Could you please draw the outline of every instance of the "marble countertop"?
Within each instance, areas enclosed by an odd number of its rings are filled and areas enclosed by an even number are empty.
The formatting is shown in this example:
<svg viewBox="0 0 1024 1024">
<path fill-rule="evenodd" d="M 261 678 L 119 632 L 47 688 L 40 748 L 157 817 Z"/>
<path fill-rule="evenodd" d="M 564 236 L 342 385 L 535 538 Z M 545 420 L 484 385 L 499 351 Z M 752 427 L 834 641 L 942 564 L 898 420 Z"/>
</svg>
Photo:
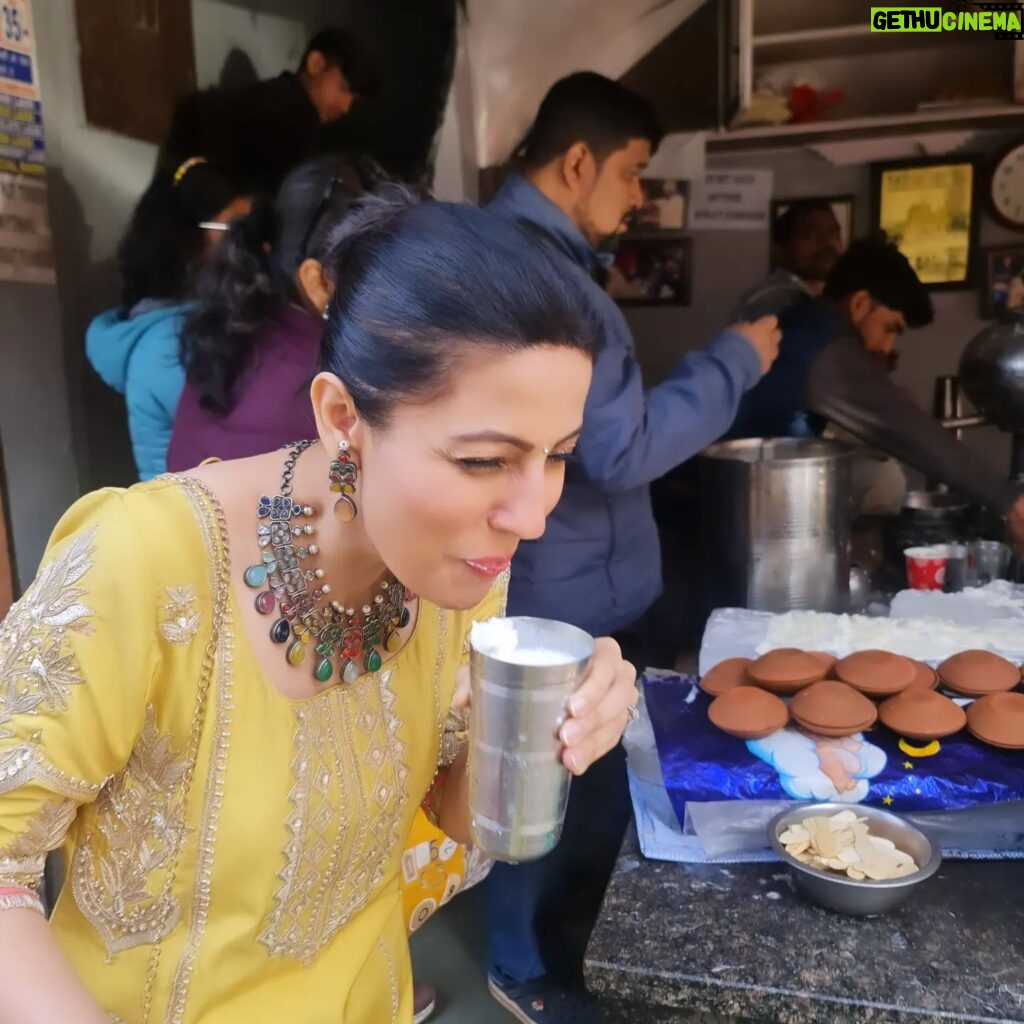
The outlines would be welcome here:
<svg viewBox="0 0 1024 1024">
<path fill-rule="evenodd" d="M 938 874 L 895 913 L 872 919 L 846 918 L 810 905 L 794 892 L 785 867 L 777 863 L 719 866 L 649 861 L 642 857 L 632 828 L 621 851 L 586 957 L 586 984 L 608 1005 L 607 1021 L 683 1021 L 704 1014 L 715 1020 L 771 1021 L 777 1024 L 923 1024 L 1024 1022 L 1024 865 L 1020 861 L 946 862 Z"/>
</svg>

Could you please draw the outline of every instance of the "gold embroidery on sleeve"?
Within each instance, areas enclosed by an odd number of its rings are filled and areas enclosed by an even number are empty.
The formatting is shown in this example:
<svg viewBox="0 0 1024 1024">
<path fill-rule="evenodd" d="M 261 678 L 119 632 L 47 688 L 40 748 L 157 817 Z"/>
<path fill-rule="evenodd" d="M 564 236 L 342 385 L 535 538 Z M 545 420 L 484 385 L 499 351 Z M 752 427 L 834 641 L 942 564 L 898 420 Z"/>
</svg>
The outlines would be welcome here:
<svg viewBox="0 0 1024 1024">
<path fill-rule="evenodd" d="M 107 780 L 91 783 L 77 779 L 55 768 L 44 760 L 39 748 L 40 732 L 30 735 L 27 742 L 0 751 L 0 796 L 20 787 L 31 781 L 37 781 L 45 788 L 56 794 L 81 803 L 90 800 L 100 791 Z"/>
<path fill-rule="evenodd" d="M 180 646 L 186 646 L 197 636 L 201 617 L 196 607 L 196 598 L 194 586 L 166 587 L 165 591 L 167 599 L 163 607 L 164 615 L 159 627 L 163 635 L 170 643 Z"/>
<path fill-rule="evenodd" d="M 81 601 L 87 590 L 76 585 L 92 566 L 96 527 L 74 538 L 64 551 L 43 568 L 20 601 L 11 608 L 0 631 L 0 740 L 14 735 L 6 725 L 15 715 L 36 714 L 40 709 L 61 710 L 67 706 L 72 688 L 83 682 L 81 667 L 68 641 L 68 633 L 89 633 L 92 610 Z"/>
<path fill-rule="evenodd" d="M 62 710 L 67 707 L 73 687 L 82 684 L 84 676 L 68 635 L 90 633 L 92 611 L 83 601 L 88 591 L 78 584 L 93 565 L 95 527 L 75 537 L 61 553 L 43 567 L 20 601 L 12 607 L 0 629 L 0 742 L 16 738 L 9 722 L 18 715 L 38 715 L 41 710 Z M 36 731 L 17 744 L 0 748 L 0 796 L 34 780 L 60 796 L 83 803 L 95 796 L 106 780 L 93 783 L 71 777 L 48 763 L 40 752 L 40 731 Z"/>
<path fill-rule="evenodd" d="M 16 836 L 6 847 L 0 849 L 0 886 L 27 886 L 35 890 L 39 886 L 47 854 L 61 845 L 68 828 L 75 817 L 77 806 L 74 801 L 55 799 L 47 802 L 34 817 L 29 820 L 25 831 Z"/>
<path fill-rule="evenodd" d="M 175 925 L 181 912 L 176 897 L 151 884 L 156 874 L 166 869 L 187 832 L 181 784 L 186 761 L 172 746 L 170 737 L 156 729 L 153 708 L 148 707 L 144 726 L 125 769 L 113 778 L 97 798 L 95 827 L 84 834 L 76 847 L 72 864 L 72 887 L 77 906 L 103 939 L 110 959 L 118 951 L 161 940 Z"/>
</svg>

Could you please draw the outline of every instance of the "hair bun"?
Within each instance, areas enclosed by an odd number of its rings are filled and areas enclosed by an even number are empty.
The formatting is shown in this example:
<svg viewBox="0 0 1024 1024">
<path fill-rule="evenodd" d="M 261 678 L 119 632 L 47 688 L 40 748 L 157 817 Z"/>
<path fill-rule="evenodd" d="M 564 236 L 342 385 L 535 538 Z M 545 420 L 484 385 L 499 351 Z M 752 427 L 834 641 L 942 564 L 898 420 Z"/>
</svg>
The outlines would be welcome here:
<svg viewBox="0 0 1024 1024">
<path fill-rule="evenodd" d="M 375 236 L 383 236 L 391 225 L 401 214 L 424 200 L 424 194 L 407 185 L 393 182 L 389 182 L 379 186 L 374 192 L 365 194 L 354 201 L 343 219 L 329 234 L 325 246 L 328 255 L 327 264 L 331 269 L 335 282 L 339 287 L 345 282 L 355 254 L 362 248 L 362 243 Z"/>
</svg>

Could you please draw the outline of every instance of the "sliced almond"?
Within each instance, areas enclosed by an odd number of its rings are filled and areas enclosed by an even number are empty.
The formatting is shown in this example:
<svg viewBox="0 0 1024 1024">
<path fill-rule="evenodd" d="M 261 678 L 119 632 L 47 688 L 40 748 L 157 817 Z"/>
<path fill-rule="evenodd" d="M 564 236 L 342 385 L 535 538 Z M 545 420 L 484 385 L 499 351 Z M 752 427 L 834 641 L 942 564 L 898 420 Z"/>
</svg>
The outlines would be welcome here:
<svg viewBox="0 0 1024 1024">
<path fill-rule="evenodd" d="M 779 837 L 779 841 L 784 845 L 788 845 L 799 842 L 810 840 L 810 832 L 802 825 L 796 824 L 787 828 Z"/>
<path fill-rule="evenodd" d="M 854 880 L 882 880 L 907 876 L 917 871 L 918 867 L 911 856 L 897 847 L 892 840 L 870 834 L 867 817 L 857 816 L 853 810 L 845 810 L 829 817 L 812 817 L 788 827 L 779 837 L 788 852 L 802 863 L 816 870 L 841 873 Z"/>
<path fill-rule="evenodd" d="M 851 824 L 857 820 L 857 815 L 852 811 L 846 810 L 833 815 L 830 820 L 834 829 L 840 828 L 845 825 Z"/>
<path fill-rule="evenodd" d="M 825 818 L 814 818 L 809 820 L 813 823 L 813 835 L 814 845 L 822 857 L 826 859 L 837 857 L 839 850 L 839 845 L 835 838 L 829 820 Z"/>
<path fill-rule="evenodd" d="M 841 848 L 848 847 L 852 847 L 854 840 L 854 832 L 849 828 L 844 828 L 834 833 L 837 842 Z"/>
</svg>

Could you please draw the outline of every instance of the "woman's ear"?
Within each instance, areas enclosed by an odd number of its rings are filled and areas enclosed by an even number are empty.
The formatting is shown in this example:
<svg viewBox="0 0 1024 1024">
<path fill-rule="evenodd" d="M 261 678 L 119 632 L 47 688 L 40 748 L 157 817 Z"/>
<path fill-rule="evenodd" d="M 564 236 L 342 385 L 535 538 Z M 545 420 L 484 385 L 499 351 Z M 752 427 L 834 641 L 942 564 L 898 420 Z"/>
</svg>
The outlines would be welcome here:
<svg viewBox="0 0 1024 1024">
<path fill-rule="evenodd" d="M 362 427 L 355 403 L 346 385 L 334 373 L 322 372 L 317 375 L 312 382 L 310 394 L 318 435 L 328 451 L 332 452 L 337 449 L 338 441 L 345 440 L 358 449 Z"/>
<path fill-rule="evenodd" d="M 322 264 L 315 259 L 309 258 L 301 263 L 296 272 L 297 285 L 308 306 L 318 314 L 322 314 L 327 307 L 333 294 L 333 286 L 324 271 Z"/>
</svg>

